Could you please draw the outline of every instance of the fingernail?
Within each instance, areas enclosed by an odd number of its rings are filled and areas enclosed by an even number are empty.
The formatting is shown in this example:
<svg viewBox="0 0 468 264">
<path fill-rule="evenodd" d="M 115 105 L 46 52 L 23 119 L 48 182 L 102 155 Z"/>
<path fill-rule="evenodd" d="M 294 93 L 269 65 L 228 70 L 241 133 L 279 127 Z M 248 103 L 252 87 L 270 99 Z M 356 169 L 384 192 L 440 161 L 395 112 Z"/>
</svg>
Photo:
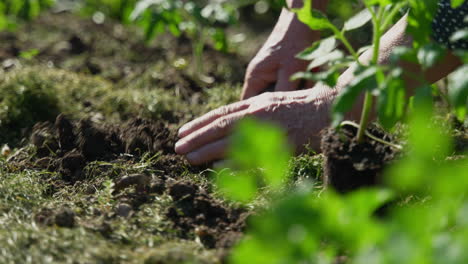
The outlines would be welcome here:
<svg viewBox="0 0 468 264">
<path fill-rule="evenodd" d="M 175 152 L 179 154 L 184 154 L 182 153 L 181 152 L 181 148 L 185 145 L 185 141 L 184 140 L 180 140 L 176 142 L 175 147 Z"/>
<path fill-rule="evenodd" d="M 179 138 L 184 131 L 184 129 L 182 126 L 178 131 L 178 136 Z"/>
<path fill-rule="evenodd" d="M 187 127 L 185 125 L 181 127 L 178 131 L 178 137 L 179 137 L 183 136 L 186 132 L 187 131 Z"/>
</svg>

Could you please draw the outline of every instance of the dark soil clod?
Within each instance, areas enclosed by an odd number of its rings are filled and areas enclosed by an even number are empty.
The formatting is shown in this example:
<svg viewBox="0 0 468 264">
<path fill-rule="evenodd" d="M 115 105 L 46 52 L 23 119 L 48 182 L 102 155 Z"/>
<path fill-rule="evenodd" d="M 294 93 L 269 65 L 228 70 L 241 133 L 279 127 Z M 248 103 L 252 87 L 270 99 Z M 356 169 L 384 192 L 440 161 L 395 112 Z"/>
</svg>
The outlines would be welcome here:
<svg viewBox="0 0 468 264">
<path fill-rule="evenodd" d="M 60 114 L 56 119 L 55 126 L 57 130 L 59 143 L 59 148 L 60 146 L 61 150 L 67 152 L 75 148 L 75 141 L 76 137 L 73 130 L 74 130 L 73 124 L 62 114 Z"/>
<path fill-rule="evenodd" d="M 59 166 L 59 173 L 61 173 L 64 180 L 69 182 L 73 182 L 83 179 L 82 175 L 83 169 L 86 165 L 86 160 L 82 154 L 75 150 L 67 153 L 64 157 L 58 160 Z"/>
<path fill-rule="evenodd" d="M 175 204 L 167 211 L 166 215 L 173 222 L 175 226 L 185 231 L 194 231 L 204 245 L 209 248 L 222 248 L 232 246 L 240 238 L 245 225 L 246 213 L 241 210 L 230 209 L 214 199 L 204 192 L 205 191 L 192 183 L 186 182 L 176 182 L 169 185 L 168 190 L 169 195 L 175 200 Z M 229 240 L 227 237 L 236 237 L 232 243 L 224 243 Z"/>
<path fill-rule="evenodd" d="M 391 147 L 367 138 L 363 143 L 359 144 L 356 139 L 357 128 L 346 126 L 339 130 L 331 129 L 327 130 L 322 139 L 322 148 L 325 158 L 325 164 L 324 168 L 325 172 L 324 178 L 324 182 L 332 187 L 339 192 L 347 192 L 361 187 L 382 184 L 382 177 L 381 173 L 384 167 L 397 156 L 397 152 Z M 370 127 L 369 132 L 373 135 L 385 140 L 391 142 L 392 138 L 380 130 L 375 127 Z"/>
<path fill-rule="evenodd" d="M 70 51 L 71 53 L 76 55 L 81 54 L 88 50 L 88 46 L 85 44 L 81 38 L 75 35 L 69 39 L 68 43 L 70 46 Z"/>
<path fill-rule="evenodd" d="M 134 174 L 132 175 L 124 176 L 116 182 L 114 189 L 114 194 L 118 193 L 125 189 L 126 188 L 133 186 L 135 186 L 136 191 L 142 193 L 140 192 L 144 192 L 150 187 L 150 183 L 151 177 L 147 175 L 141 174 Z"/>
<path fill-rule="evenodd" d="M 36 214 L 34 218 L 37 223 L 42 224 L 47 226 L 51 226 L 56 225 L 60 227 L 73 228 L 76 224 L 75 217 L 75 213 L 71 209 L 67 208 L 62 208 L 56 211 L 48 208 L 44 208 L 37 214 Z"/>
</svg>

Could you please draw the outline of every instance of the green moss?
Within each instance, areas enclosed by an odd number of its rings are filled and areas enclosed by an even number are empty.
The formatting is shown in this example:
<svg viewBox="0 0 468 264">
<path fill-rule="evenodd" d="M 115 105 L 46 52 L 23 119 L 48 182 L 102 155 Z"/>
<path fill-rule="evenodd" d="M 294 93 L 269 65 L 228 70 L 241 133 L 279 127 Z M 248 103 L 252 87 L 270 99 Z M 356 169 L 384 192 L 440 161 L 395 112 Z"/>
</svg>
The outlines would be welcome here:
<svg viewBox="0 0 468 264">
<path fill-rule="evenodd" d="M 204 101 L 203 105 L 204 105 L 203 111 L 207 111 L 212 110 L 225 105 L 239 101 L 240 96 L 242 87 L 239 85 L 223 84 L 214 87 L 210 89 L 204 90 Z"/>
<path fill-rule="evenodd" d="M 291 179 L 302 181 L 305 180 L 311 181 L 319 183 L 322 181 L 323 171 L 323 156 L 314 154 L 304 154 L 299 156 L 292 158 L 290 162 L 288 174 Z"/>
</svg>

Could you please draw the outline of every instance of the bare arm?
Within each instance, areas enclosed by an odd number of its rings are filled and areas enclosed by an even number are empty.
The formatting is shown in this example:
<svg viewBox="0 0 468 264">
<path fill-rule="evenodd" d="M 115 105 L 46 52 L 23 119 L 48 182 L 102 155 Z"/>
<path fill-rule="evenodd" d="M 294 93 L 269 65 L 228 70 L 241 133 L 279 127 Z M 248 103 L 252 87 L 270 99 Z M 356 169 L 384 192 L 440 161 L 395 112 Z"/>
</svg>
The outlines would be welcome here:
<svg viewBox="0 0 468 264">
<path fill-rule="evenodd" d="M 180 139 L 175 146 L 176 152 L 187 157 L 188 161 L 193 164 L 200 164 L 210 161 L 223 158 L 226 153 L 226 149 L 229 144 L 229 135 L 236 123 L 243 118 L 251 116 L 277 123 L 287 131 L 290 142 L 300 151 L 305 143 L 310 143 L 310 146 L 318 150 L 320 141 L 320 131 L 330 124 L 330 107 L 339 92 L 346 88 L 353 79 L 355 67 L 351 67 L 340 76 L 335 90 L 322 84 L 311 89 L 299 91 L 267 93 L 223 107 L 217 109 L 183 126 L 179 131 Z M 397 46 L 411 44 L 411 39 L 406 36 L 407 18 L 404 17 L 384 35 L 381 41 L 379 63 L 387 63 L 393 50 Z M 425 71 L 421 70 L 419 66 L 406 63 L 401 64 L 405 71 L 410 71 L 425 77 L 427 81 L 432 82 L 439 80 L 455 69 L 460 63 L 453 55 L 449 54 L 444 61 Z M 361 109 L 359 105 L 348 114 L 347 119 L 358 119 Z M 421 84 L 408 78 L 409 94 Z M 363 54 L 360 58 L 362 63 L 368 63 L 371 59 L 371 51 Z"/>
<path fill-rule="evenodd" d="M 275 84 L 275 91 L 290 91 L 295 90 L 298 86 L 299 82 L 290 82 L 290 76 L 294 73 L 305 70 L 308 63 L 302 60 L 296 59 L 294 56 L 320 38 L 320 32 L 311 30 L 297 19 L 296 14 L 285 8 L 282 11 L 280 17 L 268 39 L 250 63 L 247 69 L 241 99 L 247 99 L 257 95 L 265 91 L 270 85 Z M 328 0 L 314 0 L 313 4 L 314 8 L 324 11 L 328 3 Z M 287 4 L 289 8 L 300 8 L 303 4 L 303 0 L 287 0 Z"/>
<path fill-rule="evenodd" d="M 405 74 L 404 77 L 406 83 L 407 93 L 410 96 L 414 94 L 414 90 L 423 84 L 417 79 L 425 80 L 429 83 L 434 83 L 445 77 L 461 65 L 461 61 L 456 56 L 449 52 L 442 61 L 438 63 L 429 69 L 423 70 L 420 65 L 404 61 L 400 61 L 400 65 L 403 69 Z M 392 27 L 392 28 L 388 30 L 382 38 L 380 43 L 379 58 L 379 64 L 387 64 L 393 51 L 397 46 L 409 46 L 413 43 L 411 37 L 406 34 L 407 22 L 407 14 Z M 355 66 L 352 66 L 341 75 L 335 88 L 336 92 L 330 96 L 336 96 L 336 94 L 346 88 L 353 79 L 354 77 Z M 361 63 L 368 64 L 372 58 L 372 49 L 368 50 L 359 57 Z M 347 118 L 358 119 L 362 104 L 358 104 L 349 114 Z"/>
</svg>

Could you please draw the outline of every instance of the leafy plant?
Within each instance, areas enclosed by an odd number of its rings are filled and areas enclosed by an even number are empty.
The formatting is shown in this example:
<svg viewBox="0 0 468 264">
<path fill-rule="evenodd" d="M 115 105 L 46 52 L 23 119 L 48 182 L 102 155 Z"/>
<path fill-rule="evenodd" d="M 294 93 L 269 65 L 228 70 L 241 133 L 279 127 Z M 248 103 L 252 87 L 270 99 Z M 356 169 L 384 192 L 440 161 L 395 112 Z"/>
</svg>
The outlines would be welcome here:
<svg viewBox="0 0 468 264">
<path fill-rule="evenodd" d="M 418 63 L 428 69 L 443 57 L 445 49 L 429 42 L 430 30 L 422 30 L 416 38 L 412 48 L 397 48 L 389 65 L 378 65 L 380 37 L 404 6 L 411 6 L 409 21 L 419 22 L 432 16 L 431 1 L 405 1 L 365 0 L 366 9 L 346 22 L 342 30 L 338 29 L 321 14 L 311 10 L 312 4 L 310 0 L 305 2 L 304 8 L 296 11 L 301 19 L 314 30 L 330 30 L 334 35 L 315 44 L 298 56 L 312 60 L 313 67 L 328 64 L 328 70 L 320 73 L 300 73 L 295 76 L 324 82 L 330 86 L 335 86 L 340 70 L 356 63 L 355 79 L 338 98 L 334 106 L 335 125 L 340 124 L 345 113 L 353 106 L 360 94 L 365 93 L 364 104 L 358 137 L 363 137 L 370 118 L 371 107 L 376 98 L 379 121 L 389 129 L 402 119 L 408 105 L 412 106 L 409 116 L 408 156 L 390 167 L 386 173 L 387 188 L 371 188 L 359 190 L 345 195 L 338 195 L 332 189 L 318 190 L 314 186 L 302 186 L 294 191 L 289 190 L 279 195 L 287 175 L 281 152 L 284 142 L 278 130 L 248 121 L 240 125 L 233 139 L 231 154 L 232 163 L 242 170 L 232 174 L 226 169 L 217 174 L 218 187 L 231 198 L 246 203 L 254 203 L 258 193 L 263 193 L 269 189 L 275 190 L 275 198 L 265 212 L 252 218 L 249 232 L 230 257 L 230 263 L 424 263 L 466 263 L 468 256 L 465 249 L 468 245 L 468 222 L 466 216 L 468 201 L 466 194 L 468 160 L 449 158 L 453 151 L 453 145 L 449 136 L 442 129 L 448 125 L 433 124 L 434 112 L 430 86 L 425 80 L 410 103 L 406 100 L 405 83 L 401 79 L 403 71 L 395 62 L 402 59 Z M 373 59 L 367 66 L 358 61 L 359 52 L 355 51 L 345 36 L 345 32 L 359 27 L 372 20 L 374 31 Z M 467 109 L 466 100 L 467 82 L 465 64 L 450 76 L 449 95 L 454 111 L 461 120 L 465 118 Z M 346 57 L 342 52 L 333 50 L 340 40 L 351 55 Z M 260 175 L 241 171 L 262 167 Z M 466 61 L 466 52 L 456 51 L 459 56 Z"/>
<path fill-rule="evenodd" d="M 468 229 L 468 223 L 465 219 L 468 202 L 466 198 L 467 168 L 467 160 L 443 161 L 452 150 L 452 145 L 448 137 L 436 126 L 428 128 L 432 115 L 430 99 L 419 103 L 418 111 L 412 114 L 410 125 L 410 143 L 412 151 L 410 156 L 394 165 L 386 174 L 390 189 L 373 188 L 360 190 L 346 195 L 338 195 L 331 190 L 319 191 L 312 187 L 290 191 L 272 204 L 272 209 L 252 218 L 250 230 L 245 238 L 235 249 L 230 258 L 230 263 L 243 263 L 247 261 L 257 263 L 335 263 L 341 261 L 345 263 L 465 263 L 468 257 L 464 250 L 468 244 L 465 236 Z M 262 158 L 255 148 L 263 142 L 263 134 L 246 132 L 253 129 L 260 129 L 263 133 L 263 126 L 257 126 L 249 121 L 240 126 L 240 133 L 249 137 L 242 146 L 243 154 L 241 158 L 254 157 L 258 160 L 266 160 L 271 167 L 277 162 L 275 149 L 282 145 L 278 142 L 268 141 L 269 152 L 262 152 Z M 244 195 L 256 193 L 256 188 L 246 188 L 243 183 L 245 175 L 237 175 L 233 180 L 221 185 L 224 190 Z M 239 151 L 240 147 L 234 146 L 233 152 Z M 233 156 L 234 160 L 239 163 L 239 157 Z"/>
<path fill-rule="evenodd" d="M 14 29 L 18 21 L 24 20 L 28 21 L 38 16 L 40 12 L 50 7 L 54 4 L 55 0 L 5 0 L 0 2 L 0 30 L 9 29 Z"/>
<path fill-rule="evenodd" d="M 300 20 L 306 24 L 313 30 L 327 30 L 332 32 L 332 36 L 316 43 L 298 55 L 300 59 L 311 60 L 308 69 L 326 65 L 327 71 L 318 73 L 304 72 L 293 75 L 293 79 L 304 78 L 323 82 L 331 87 L 335 86 L 339 76 L 339 70 L 355 65 L 354 79 L 336 99 L 333 108 L 333 118 L 335 126 L 339 125 L 343 119 L 345 113 L 353 107 L 364 92 L 364 96 L 357 140 L 361 142 L 364 138 L 365 132 L 369 122 L 375 100 L 377 112 L 380 122 L 385 128 L 390 129 L 404 117 L 408 103 L 402 77 L 406 74 L 422 83 L 421 90 L 430 85 L 424 79 L 414 74 L 406 72 L 395 63 L 401 59 L 421 64 L 424 70 L 429 68 L 442 59 L 446 53 L 446 49 L 436 44 L 430 42 L 432 18 L 437 6 L 437 1 L 414 1 L 410 0 L 390 1 L 362 1 L 366 8 L 345 22 L 341 31 L 321 13 L 312 9 L 312 0 L 307 0 L 302 9 L 295 10 Z M 402 9 L 407 7 L 411 8 L 408 15 L 408 31 L 414 38 L 413 48 L 399 48 L 395 50 L 393 65 L 379 65 L 379 56 L 380 40 L 383 34 L 399 14 Z M 372 59 L 367 65 L 359 61 L 359 56 L 361 52 L 354 49 L 344 34 L 362 26 L 371 21 L 373 26 Z M 463 110 L 466 105 L 468 87 L 466 85 L 466 76 L 454 75 L 461 87 L 456 88 L 452 98 L 458 117 L 463 121 L 465 114 Z M 345 56 L 343 52 L 335 49 L 339 40 L 351 55 Z M 456 92 L 457 99 L 453 100 Z"/>
<path fill-rule="evenodd" d="M 202 58 L 204 46 L 208 38 L 211 38 L 214 43 L 214 47 L 218 50 L 228 52 L 228 42 L 223 27 L 226 25 L 230 25 L 236 22 L 236 4 L 229 1 L 210 1 L 204 5 L 193 1 L 171 0 L 140 0 L 136 5 L 131 15 L 131 19 L 144 28 L 147 41 L 154 39 L 157 35 L 167 31 L 176 36 L 185 33 L 194 40 L 192 46 L 194 61 L 193 68 L 196 76 L 203 78 L 203 63 Z"/>
<path fill-rule="evenodd" d="M 123 24 L 127 24 L 131 22 L 130 16 L 138 0 L 85 0 L 81 9 L 82 13 L 89 15 L 93 15 L 97 12 L 100 12 L 106 15 L 123 23 Z"/>
</svg>

